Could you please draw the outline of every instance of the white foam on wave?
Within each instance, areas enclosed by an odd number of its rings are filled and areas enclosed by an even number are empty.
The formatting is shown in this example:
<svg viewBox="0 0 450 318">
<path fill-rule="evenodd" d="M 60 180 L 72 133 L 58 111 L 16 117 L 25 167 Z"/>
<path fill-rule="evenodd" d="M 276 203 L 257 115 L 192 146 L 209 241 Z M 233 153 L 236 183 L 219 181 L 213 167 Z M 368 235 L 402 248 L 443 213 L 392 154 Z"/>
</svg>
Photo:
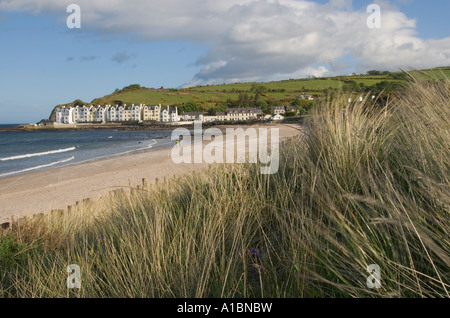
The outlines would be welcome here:
<svg viewBox="0 0 450 318">
<path fill-rule="evenodd" d="M 68 162 L 74 159 L 75 157 L 73 156 L 69 158 L 68 158 L 58 161 L 43 165 L 41 165 L 24 169 L 16 171 L 0 174 L 0 177 L 8 176 L 9 175 L 22 173 L 31 171 L 52 166 L 59 164 Z"/>
<path fill-rule="evenodd" d="M 153 145 L 157 144 L 157 141 L 154 139 L 152 139 L 152 141 L 153 143 L 148 145 L 147 148 L 152 148 Z"/>
<path fill-rule="evenodd" d="M 100 156 L 81 161 L 78 161 L 77 164 L 78 164 L 95 161 L 105 159 L 123 155 L 140 151 L 152 149 L 151 148 L 158 143 L 155 139 L 152 139 L 151 142 L 146 147 L 138 148 L 131 150 L 123 152 L 112 154 Z"/>
<path fill-rule="evenodd" d="M 119 153 L 116 155 L 122 155 L 139 151 L 151 149 L 154 145 L 158 143 L 155 139 L 152 139 L 152 143 L 149 143 L 146 147 L 140 148 L 135 149 Z"/>
<path fill-rule="evenodd" d="M 82 161 L 76 162 L 77 163 L 83 163 L 97 160 L 107 158 L 109 158 L 139 151 L 148 150 L 152 148 L 159 143 L 154 139 L 152 139 L 147 146 L 140 148 L 115 154 L 113 156 L 109 155 L 101 156 Z M 11 175 L 16 174 L 27 172 L 43 168 L 45 168 L 59 164 L 68 162 L 74 159 L 76 157 L 71 157 L 66 159 L 65 159 L 47 164 L 24 169 L 22 170 L 15 171 L 2 174 L 0 174 L 0 177 L 3 177 Z M 70 151 L 76 149 L 75 147 L 67 148 L 71 150 L 67 150 L 65 151 Z M 3 158 L 6 159 L 8 158 Z"/>
<path fill-rule="evenodd" d="M 53 154 L 62 153 L 72 151 L 76 149 L 76 147 L 72 147 L 68 148 L 60 149 L 50 151 L 37 153 L 21 155 L 13 156 L 12 157 L 0 158 L 0 161 L 5 161 L 21 159 L 39 156 L 43 156 Z"/>
</svg>

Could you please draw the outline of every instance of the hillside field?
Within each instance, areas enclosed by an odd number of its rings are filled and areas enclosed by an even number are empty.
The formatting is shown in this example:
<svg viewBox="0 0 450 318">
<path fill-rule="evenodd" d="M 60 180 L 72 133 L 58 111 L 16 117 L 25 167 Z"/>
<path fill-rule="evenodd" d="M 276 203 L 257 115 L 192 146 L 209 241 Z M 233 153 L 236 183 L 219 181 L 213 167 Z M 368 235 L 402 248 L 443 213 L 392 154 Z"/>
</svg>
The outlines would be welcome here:
<svg viewBox="0 0 450 318">
<path fill-rule="evenodd" d="M 67 106 L 73 106 L 79 104 L 108 105 L 124 104 L 169 105 L 179 107 L 180 112 L 197 110 L 206 112 L 210 109 L 217 111 L 224 111 L 227 107 L 250 106 L 258 106 L 253 103 L 257 89 L 259 101 L 269 105 L 288 105 L 303 93 L 310 94 L 317 98 L 323 97 L 333 92 L 343 91 L 357 93 L 367 93 L 372 92 L 376 94 L 380 93 L 391 84 L 394 91 L 408 80 L 408 74 L 418 79 L 442 79 L 450 75 L 450 67 L 443 67 L 434 69 L 404 73 L 400 72 L 382 72 L 378 75 L 356 75 L 318 78 L 295 79 L 267 82 L 252 82 L 214 85 L 200 86 L 177 89 L 173 88 L 165 89 L 148 88 L 135 84 L 119 89 L 111 94 L 95 99 L 90 102 L 78 100 L 69 103 L 57 105 L 56 107 Z M 248 96 L 249 103 L 236 102 L 242 98 L 243 94 Z M 54 109 L 50 117 L 52 120 Z"/>
</svg>

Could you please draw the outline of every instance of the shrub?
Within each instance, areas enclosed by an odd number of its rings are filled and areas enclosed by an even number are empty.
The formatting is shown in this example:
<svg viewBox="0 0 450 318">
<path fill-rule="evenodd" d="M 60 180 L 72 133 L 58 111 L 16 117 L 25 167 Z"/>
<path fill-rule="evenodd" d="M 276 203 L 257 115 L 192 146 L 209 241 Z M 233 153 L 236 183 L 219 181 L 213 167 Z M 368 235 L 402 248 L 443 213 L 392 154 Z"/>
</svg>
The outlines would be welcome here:
<svg viewBox="0 0 450 318">
<path fill-rule="evenodd" d="M 25 244 L 17 242 L 12 234 L 9 234 L 4 236 L 0 236 L 0 267 L 2 271 L 8 271 L 10 270 L 24 260 L 24 254 L 22 253 L 25 247 Z"/>
</svg>

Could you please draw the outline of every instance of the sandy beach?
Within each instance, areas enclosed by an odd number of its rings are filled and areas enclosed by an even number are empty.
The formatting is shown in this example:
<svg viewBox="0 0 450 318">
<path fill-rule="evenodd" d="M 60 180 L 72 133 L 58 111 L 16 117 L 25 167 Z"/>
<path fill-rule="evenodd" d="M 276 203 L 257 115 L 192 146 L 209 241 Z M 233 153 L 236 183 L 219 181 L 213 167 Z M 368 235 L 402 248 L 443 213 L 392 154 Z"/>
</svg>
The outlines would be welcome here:
<svg viewBox="0 0 450 318">
<path fill-rule="evenodd" d="M 208 167 L 207 163 L 183 163 L 177 164 L 172 161 L 171 154 L 171 148 L 166 148 L 116 157 L 95 161 L 71 165 L 64 167 L 0 178 L 0 223 L 10 222 L 12 218 L 16 220 L 22 217 L 42 213 L 46 213 L 55 209 L 67 209 L 68 206 L 73 205 L 78 201 L 89 198 L 94 200 L 106 194 L 110 191 L 121 188 L 128 189 L 142 184 L 142 179 L 146 178 L 149 184 L 155 183 L 156 179 L 163 180 Z M 279 128 L 280 141 L 294 136 L 301 133 L 301 128 L 297 125 L 284 125 L 280 124 L 272 127 Z M 243 127 L 244 129 L 250 127 L 257 128 L 257 125 Z M 266 129 L 272 126 L 263 125 Z"/>
</svg>

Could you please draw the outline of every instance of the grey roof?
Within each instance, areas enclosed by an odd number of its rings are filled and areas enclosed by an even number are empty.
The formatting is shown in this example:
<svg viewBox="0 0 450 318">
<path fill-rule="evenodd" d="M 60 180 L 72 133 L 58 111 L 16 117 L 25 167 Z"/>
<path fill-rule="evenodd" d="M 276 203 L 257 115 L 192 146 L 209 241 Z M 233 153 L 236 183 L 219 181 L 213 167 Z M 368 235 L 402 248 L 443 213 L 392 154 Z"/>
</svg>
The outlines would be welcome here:
<svg viewBox="0 0 450 318">
<path fill-rule="evenodd" d="M 237 114 L 238 113 L 261 113 L 261 109 L 259 108 L 253 108 L 248 107 L 244 108 L 229 108 L 227 109 L 227 113 Z"/>
<path fill-rule="evenodd" d="M 183 115 L 194 116 L 203 115 L 203 112 L 183 112 Z"/>
</svg>

